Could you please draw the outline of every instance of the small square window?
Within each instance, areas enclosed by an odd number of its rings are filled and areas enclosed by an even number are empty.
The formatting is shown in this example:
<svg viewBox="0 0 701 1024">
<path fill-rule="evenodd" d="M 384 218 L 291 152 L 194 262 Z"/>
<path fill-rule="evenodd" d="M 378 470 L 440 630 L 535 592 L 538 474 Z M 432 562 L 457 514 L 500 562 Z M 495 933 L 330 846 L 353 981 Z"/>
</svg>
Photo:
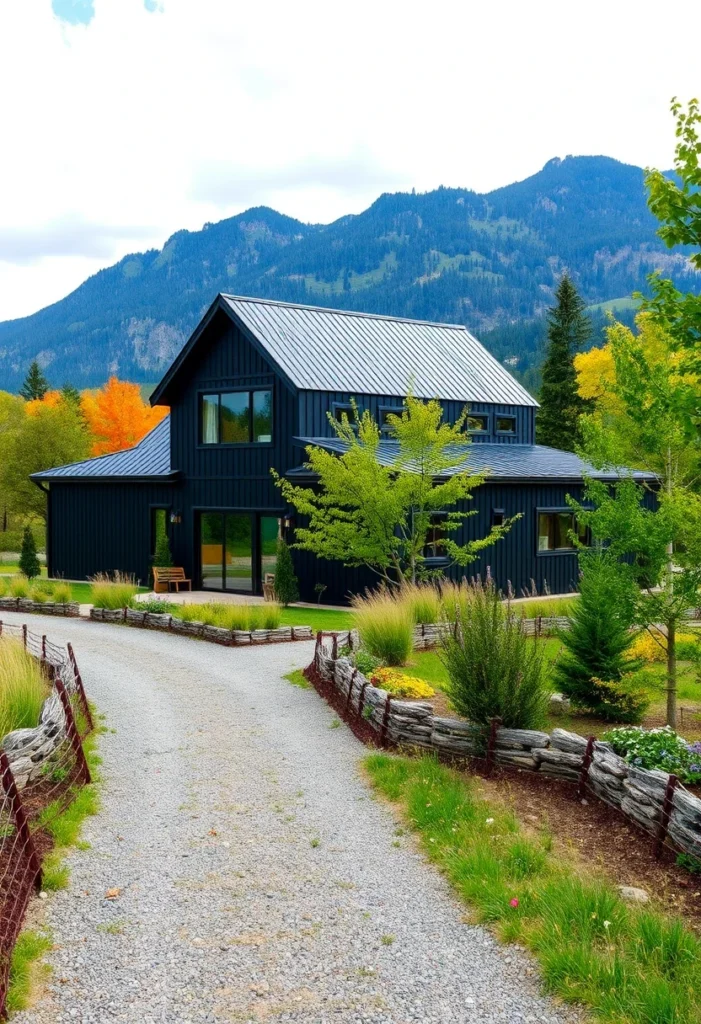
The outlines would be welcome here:
<svg viewBox="0 0 701 1024">
<path fill-rule="evenodd" d="M 345 415 L 350 424 L 355 424 L 357 419 L 354 407 L 350 404 L 336 404 L 333 408 L 333 412 L 334 418 L 337 422 L 342 423 Z"/>
<path fill-rule="evenodd" d="M 492 512 L 492 526 L 503 526 L 506 518 L 504 509 L 495 509 L 494 508 Z"/>
<path fill-rule="evenodd" d="M 516 418 L 513 416 L 497 416 L 496 421 L 496 427 L 497 433 L 515 433 L 516 429 Z"/>
<path fill-rule="evenodd" d="M 588 529 L 577 524 L 573 513 L 566 511 L 554 511 L 550 512 L 540 512 L 538 516 L 538 552 L 576 550 L 571 535 L 575 530 L 580 543 L 585 544 L 589 543 Z"/>
<path fill-rule="evenodd" d="M 432 515 L 424 549 L 424 558 L 439 558 L 447 556 L 444 542 L 446 537 L 446 513 L 439 512 Z"/>
<path fill-rule="evenodd" d="M 472 433 L 485 433 L 489 431 L 489 418 L 487 414 L 471 414 L 467 419 L 467 430 Z"/>
<path fill-rule="evenodd" d="M 389 419 L 390 416 L 401 416 L 402 411 L 402 407 L 385 407 L 379 409 L 378 416 L 378 422 L 382 432 L 387 433 L 392 429 Z"/>
</svg>

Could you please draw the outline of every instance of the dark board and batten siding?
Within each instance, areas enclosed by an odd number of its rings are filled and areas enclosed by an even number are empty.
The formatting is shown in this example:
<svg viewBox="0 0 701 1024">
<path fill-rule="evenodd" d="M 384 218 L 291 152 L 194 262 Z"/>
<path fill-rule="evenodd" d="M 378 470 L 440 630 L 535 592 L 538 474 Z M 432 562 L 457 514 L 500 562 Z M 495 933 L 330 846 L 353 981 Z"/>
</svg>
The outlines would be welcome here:
<svg viewBox="0 0 701 1024">
<path fill-rule="evenodd" d="M 375 420 L 379 422 L 380 410 L 392 407 L 401 412 L 403 397 L 384 395 L 358 395 L 348 392 L 301 391 L 298 396 L 299 412 L 299 435 L 306 437 L 333 436 L 333 429 L 328 420 L 328 413 L 333 414 L 335 405 L 345 405 L 355 398 L 360 411 L 369 410 Z M 473 434 L 474 442 L 485 441 L 509 443 L 533 444 L 535 435 L 535 410 L 531 407 L 473 402 L 441 401 L 445 422 L 455 423 L 467 403 L 473 414 L 484 413 L 490 415 L 490 431 L 486 434 Z M 514 435 L 497 434 L 495 424 L 498 415 L 513 416 L 517 422 Z"/>
</svg>

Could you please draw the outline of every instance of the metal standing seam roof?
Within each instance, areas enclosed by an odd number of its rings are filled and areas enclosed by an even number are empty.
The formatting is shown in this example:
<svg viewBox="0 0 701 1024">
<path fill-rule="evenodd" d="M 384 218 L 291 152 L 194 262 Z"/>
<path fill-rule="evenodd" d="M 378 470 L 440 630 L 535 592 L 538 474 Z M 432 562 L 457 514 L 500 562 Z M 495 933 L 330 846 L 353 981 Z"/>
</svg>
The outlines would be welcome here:
<svg viewBox="0 0 701 1024">
<path fill-rule="evenodd" d="M 411 388 L 417 397 L 472 402 L 487 402 L 533 407 L 539 405 L 534 399 L 464 326 L 429 322 L 228 295 L 221 298 L 255 337 L 298 389 L 403 396 Z"/>
<path fill-rule="evenodd" d="M 126 480 L 142 478 L 167 477 L 174 475 L 170 464 L 170 416 L 166 415 L 162 421 L 154 428 L 134 447 L 118 452 L 46 470 L 31 475 L 33 480 L 44 481 L 79 478 L 83 479 L 100 478 L 122 478 Z"/>
<path fill-rule="evenodd" d="M 633 470 L 600 471 L 574 454 L 539 445 L 530 445 L 481 442 L 470 445 L 467 459 L 456 468 L 455 472 L 468 469 L 474 472 L 488 471 L 490 478 L 517 480 L 582 480 L 584 476 L 604 480 L 615 480 L 627 475 L 639 481 L 655 481 L 654 475 Z M 311 445 L 342 455 L 348 448 L 348 443 L 338 438 L 317 437 L 313 438 L 294 438 L 295 442 L 305 447 Z M 397 463 L 399 453 L 398 441 L 382 440 L 378 448 L 378 463 L 389 468 Z M 299 466 L 290 474 L 302 476 L 309 472 Z"/>
</svg>

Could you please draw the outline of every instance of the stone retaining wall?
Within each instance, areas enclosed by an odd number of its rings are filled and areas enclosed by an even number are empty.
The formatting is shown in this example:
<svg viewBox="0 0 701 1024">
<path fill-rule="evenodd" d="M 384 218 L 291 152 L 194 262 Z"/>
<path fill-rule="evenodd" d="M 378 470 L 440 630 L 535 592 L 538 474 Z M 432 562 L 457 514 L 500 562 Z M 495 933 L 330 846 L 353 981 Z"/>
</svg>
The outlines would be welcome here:
<svg viewBox="0 0 701 1024">
<path fill-rule="evenodd" d="M 73 617 L 79 617 L 79 604 L 72 602 L 68 603 L 36 602 L 28 599 L 9 597 L 0 597 L 0 610 L 21 611 L 34 614 L 42 614 Z"/>
<path fill-rule="evenodd" d="M 264 629 L 250 631 L 229 629 L 207 625 L 202 622 L 184 620 L 166 613 L 143 612 L 129 608 L 115 609 L 91 608 L 90 618 L 95 621 L 119 623 L 145 628 L 161 630 L 198 638 L 228 646 L 235 646 L 288 642 L 314 639 L 311 626 L 285 626 L 270 630 Z"/>
<path fill-rule="evenodd" d="M 460 719 L 436 716 L 431 701 L 403 701 L 372 685 L 347 657 L 333 657 L 333 645 L 327 637 L 318 640 L 312 668 L 338 691 L 348 712 L 362 715 L 375 730 L 381 741 L 459 757 L 484 757 L 487 751 L 488 738 L 484 729 Z M 608 742 L 594 741 L 591 753 L 591 762 L 584 779 L 587 789 L 654 835 L 658 831 L 670 776 L 662 771 L 642 769 L 629 764 L 614 752 Z M 533 730 L 496 728 L 491 756 L 498 765 L 537 772 L 542 775 L 574 783 L 581 781 L 588 742 L 585 737 L 557 728 L 550 733 Z M 701 858 L 701 800 L 680 787 L 674 790 L 667 833 L 678 849 Z M 336 646 L 337 650 L 348 642 L 348 634 L 340 634 Z"/>
<path fill-rule="evenodd" d="M 45 764 L 59 748 L 66 737 L 66 715 L 55 689 L 44 702 L 37 727 L 20 729 L 9 733 L 2 740 L 0 744 L 9 762 L 16 786 L 20 790 L 24 789 L 28 784 L 41 778 Z"/>
</svg>

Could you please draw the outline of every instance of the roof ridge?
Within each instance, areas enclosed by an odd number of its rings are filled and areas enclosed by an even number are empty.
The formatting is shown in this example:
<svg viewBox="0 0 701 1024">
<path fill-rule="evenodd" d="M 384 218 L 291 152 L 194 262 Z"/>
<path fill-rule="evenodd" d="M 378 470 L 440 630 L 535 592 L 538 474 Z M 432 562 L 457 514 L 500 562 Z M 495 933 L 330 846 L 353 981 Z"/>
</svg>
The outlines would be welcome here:
<svg viewBox="0 0 701 1024">
<path fill-rule="evenodd" d="M 327 313 L 339 314 L 344 316 L 359 317 L 376 320 L 385 320 L 395 322 L 417 324 L 448 329 L 457 329 L 470 333 L 466 325 L 438 321 L 422 320 L 414 318 L 394 316 L 387 314 L 372 313 L 352 310 L 283 301 L 266 298 L 260 298 L 252 296 L 241 296 L 221 292 L 222 298 L 235 301 L 269 305 Z"/>
</svg>

